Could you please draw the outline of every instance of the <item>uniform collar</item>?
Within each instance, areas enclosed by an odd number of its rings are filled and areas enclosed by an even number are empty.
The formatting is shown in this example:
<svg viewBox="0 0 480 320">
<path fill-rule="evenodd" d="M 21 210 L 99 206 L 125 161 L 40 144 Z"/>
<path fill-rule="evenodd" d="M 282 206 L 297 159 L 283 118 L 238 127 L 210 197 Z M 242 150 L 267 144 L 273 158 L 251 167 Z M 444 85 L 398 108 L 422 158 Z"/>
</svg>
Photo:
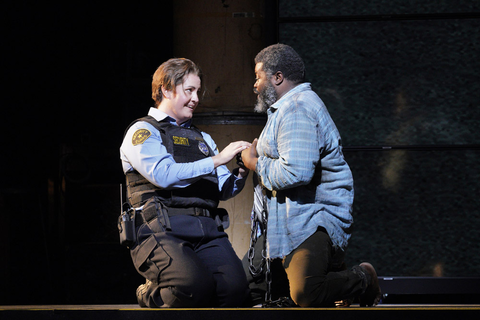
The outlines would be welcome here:
<svg viewBox="0 0 480 320">
<path fill-rule="evenodd" d="M 169 116 L 164 112 L 156 108 L 152 107 L 149 110 L 148 115 L 156 119 L 154 120 L 161 121 L 166 119 L 172 124 L 177 125 L 176 120 L 173 118 Z M 187 121 L 181 124 L 181 126 L 188 127 L 190 127 L 192 122 L 191 118 L 190 120 Z"/>
</svg>

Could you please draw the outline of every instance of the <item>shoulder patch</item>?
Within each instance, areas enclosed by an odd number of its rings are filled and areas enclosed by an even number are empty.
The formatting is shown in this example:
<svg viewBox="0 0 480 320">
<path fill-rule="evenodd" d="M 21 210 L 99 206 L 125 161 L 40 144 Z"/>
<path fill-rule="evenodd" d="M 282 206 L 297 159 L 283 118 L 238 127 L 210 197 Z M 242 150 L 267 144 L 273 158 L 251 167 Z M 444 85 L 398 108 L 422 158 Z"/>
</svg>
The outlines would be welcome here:
<svg viewBox="0 0 480 320">
<path fill-rule="evenodd" d="M 151 132 L 149 130 L 145 129 L 139 129 L 135 131 L 132 137 L 132 144 L 135 146 L 141 144 L 142 144 L 151 136 Z"/>
</svg>

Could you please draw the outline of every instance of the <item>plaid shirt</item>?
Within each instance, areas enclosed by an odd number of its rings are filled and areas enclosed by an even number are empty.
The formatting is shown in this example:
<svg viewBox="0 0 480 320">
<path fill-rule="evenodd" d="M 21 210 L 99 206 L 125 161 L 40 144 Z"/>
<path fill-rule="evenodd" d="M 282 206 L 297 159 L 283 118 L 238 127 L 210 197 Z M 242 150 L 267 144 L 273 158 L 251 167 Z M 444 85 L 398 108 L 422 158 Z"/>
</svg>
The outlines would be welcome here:
<svg viewBox="0 0 480 320">
<path fill-rule="evenodd" d="M 353 179 L 350 169 L 343 156 L 340 135 L 323 102 L 311 89 L 309 83 L 303 83 L 288 92 L 268 109 L 268 120 L 258 140 L 257 149 L 259 155 L 256 170 L 262 185 L 271 192 L 268 198 L 267 255 L 271 258 L 281 258 L 287 255 L 316 231 L 319 226 L 325 227 L 335 247 L 346 248 L 350 235 L 347 231 L 353 222 L 351 214 L 354 196 Z"/>
</svg>

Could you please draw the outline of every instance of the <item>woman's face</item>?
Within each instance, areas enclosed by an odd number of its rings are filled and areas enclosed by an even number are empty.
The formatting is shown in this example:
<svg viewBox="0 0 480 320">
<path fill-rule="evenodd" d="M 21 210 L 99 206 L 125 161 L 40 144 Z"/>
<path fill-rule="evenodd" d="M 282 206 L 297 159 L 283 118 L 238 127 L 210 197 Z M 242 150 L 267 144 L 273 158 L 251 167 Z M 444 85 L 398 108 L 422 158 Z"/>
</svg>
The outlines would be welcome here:
<svg viewBox="0 0 480 320">
<path fill-rule="evenodd" d="M 171 91 L 167 91 L 168 106 L 163 111 L 176 120 L 177 124 L 181 124 L 187 121 L 193 117 L 193 114 L 199 102 L 198 92 L 199 92 L 201 85 L 201 80 L 196 74 L 188 74 L 184 79 L 183 83 L 176 86 L 175 92 Z"/>
</svg>

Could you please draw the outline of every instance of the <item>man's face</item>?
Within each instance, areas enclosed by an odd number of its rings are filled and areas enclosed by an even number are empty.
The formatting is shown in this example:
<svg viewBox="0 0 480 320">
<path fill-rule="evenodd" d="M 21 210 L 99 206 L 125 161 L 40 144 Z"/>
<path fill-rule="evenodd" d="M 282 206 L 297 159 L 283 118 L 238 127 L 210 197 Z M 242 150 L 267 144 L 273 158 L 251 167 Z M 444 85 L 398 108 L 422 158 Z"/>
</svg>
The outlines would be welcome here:
<svg viewBox="0 0 480 320">
<path fill-rule="evenodd" d="M 256 81 L 254 85 L 254 91 L 257 95 L 257 102 L 254 111 L 261 113 L 265 113 L 270 106 L 277 101 L 277 94 L 273 85 L 271 81 L 270 81 L 272 77 L 268 78 L 266 73 L 263 69 L 263 63 L 256 63 L 255 69 Z"/>
</svg>

